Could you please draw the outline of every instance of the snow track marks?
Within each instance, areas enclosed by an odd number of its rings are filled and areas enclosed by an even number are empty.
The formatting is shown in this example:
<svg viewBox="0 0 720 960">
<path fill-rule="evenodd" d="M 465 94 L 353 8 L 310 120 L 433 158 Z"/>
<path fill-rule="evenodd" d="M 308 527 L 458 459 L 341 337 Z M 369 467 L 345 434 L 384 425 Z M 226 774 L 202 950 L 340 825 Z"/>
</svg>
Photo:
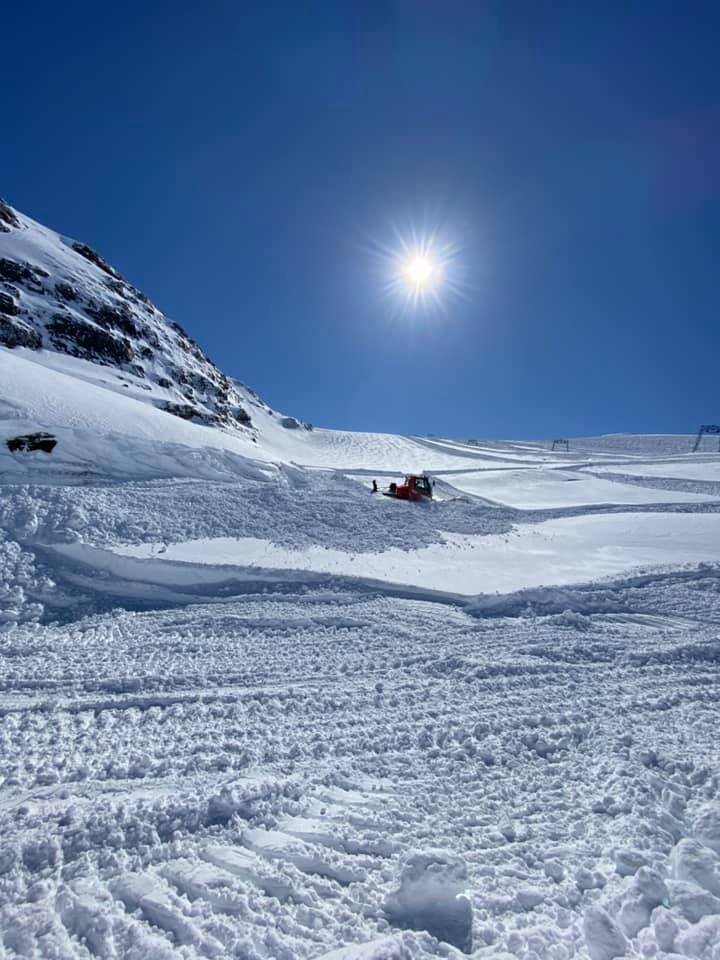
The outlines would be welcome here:
<svg viewBox="0 0 720 960">
<path fill-rule="evenodd" d="M 604 911 L 614 925 L 631 914 L 641 864 L 659 874 L 680 937 L 694 926 L 681 912 L 714 910 L 711 900 L 689 902 L 673 873 L 678 844 L 694 833 L 695 818 L 719 797 L 715 718 L 719 710 L 717 623 L 720 617 L 717 571 L 708 570 L 604 586 L 604 610 L 553 613 L 481 618 L 446 605 L 345 592 L 236 598 L 224 604 L 89 617 L 69 626 L 19 624 L 0 634 L 3 776 L 0 815 L 0 957 L 321 957 L 343 944 L 364 943 L 369 956 L 432 957 L 453 951 L 422 929 L 402 930 L 384 909 L 410 855 L 439 846 L 464 864 L 473 914 L 473 951 L 476 956 L 585 957 L 599 921 L 582 922 L 591 907 Z M 648 909 L 634 935 L 621 931 L 630 951 L 657 936 Z"/>
</svg>

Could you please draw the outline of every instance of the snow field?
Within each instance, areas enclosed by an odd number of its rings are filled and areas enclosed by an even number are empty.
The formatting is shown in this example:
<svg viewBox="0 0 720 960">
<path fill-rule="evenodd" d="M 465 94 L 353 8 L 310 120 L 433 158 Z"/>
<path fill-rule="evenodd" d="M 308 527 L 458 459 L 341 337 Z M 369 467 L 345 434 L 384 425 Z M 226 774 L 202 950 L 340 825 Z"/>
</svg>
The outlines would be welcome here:
<svg viewBox="0 0 720 960">
<path fill-rule="evenodd" d="M 509 533 L 480 535 L 444 534 L 444 542 L 410 551 L 395 547 L 367 555 L 321 546 L 290 550 L 259 539 L 216 538 L 177 543 L 164 547 L 160 544 L 127 545 L 112 552 L 137 559 L 132 561 L 73 545 L 56 548 L 64 555 L 101 566 L 123 579 L 182 585 L 197 580 L 229 580 L 242 577 L 246 567 L 271 576 L 279 571 L 324 573 L 423 589 L 470 596 L 498 592 L 504 593 L 547 584 L 563 584 L 620 574 L 632 568 L 672 563 L 713 561 L 717 558 L 720 539 L 720 516 L 651 513 L 569 517 L 521 527 Z M 162 549 L 162 562 L 147 562 L 158 555 Z"/>
<path fill-rule="evenodd" d="M 496 471 L 486 470 L 469 473 L 437 474 L 457 490 L 520 509 L 536 509 L 585 506 L 595 504 L 642 504 L 672 502 L 678 503 L 717 499 L 712 496 L 675 490 L 670 497 L 659 490 L 643 486 L 630 485 L 579 471 L 562 470 L 556 467 L 548 469 L 538 468 Z"/>
<path fill-rule="evenodd" d="M 296 590 L 133 614 L 122 609 L 62 625 L 18 624 L 0 634 L 3 779 L 0 788 L 0 941 L 4 957 L 320 957 L 342 948 L 347 956 L 432 956 L 610 957 L 619 944 L 628 956 L 711 956 L 720 942 L 718 759 L 718 577 L 711 568 L 634 585 L 607 585 L 593 612 L 486 619 L 440 604 L 358 594 L 352 590 Z M 424 907 L 439 876 L 444 893 Z"/>
<path fill-rule="evenodd" d="M 248 960 L 380 960 L 467 956 L 530 960 L 720 957 L 720 764 L 717 729 L 720 690 L 720 487 L 716 455 L 689 456 L 690 437 L 608 437 L 573 442 L 569 454 L 540 443 L 465 442 L 289 428 L 247 390 L 256 433 L 214 429 L 184 422 L 140 401 L 141 383 L 112 384 L 112 370 L 66 357 L 0 349 L 0 439 L 45 428 L 60 441 L 53 455 L 11 455 L 0 441 L 0 959 L 115 960 L 232 957 Z M 422 506 L 395 502 L 368 492 L 373 475 L 383 482 L 412 469 L 436 472 L 438 501 Z"/>
<path fill-rule="evenodd" d="M 620 467 L 598 466 L 594 469 L 599 473 L 609 473 L 621 471 L 626 474 L 643 477 L 679 479 L 720 482 L 720 457 L 716 455 L 706 455 L 691 459 L 688 456 L 677 462 L 673 461 L 654 462 L 638 464 L 632 463 L 624 464 Z"/>
</svg>

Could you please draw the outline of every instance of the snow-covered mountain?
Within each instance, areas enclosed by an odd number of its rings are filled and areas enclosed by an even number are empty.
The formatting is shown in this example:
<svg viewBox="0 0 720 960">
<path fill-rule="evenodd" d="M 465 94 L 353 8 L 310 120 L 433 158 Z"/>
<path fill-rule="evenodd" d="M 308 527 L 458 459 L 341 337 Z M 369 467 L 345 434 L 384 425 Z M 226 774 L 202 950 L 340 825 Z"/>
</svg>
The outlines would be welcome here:
<svg viewBox="0 0 720 960">
<path fill-rule="evenodd" d="M 136 397 L 181 418 L 205 424 L 241 429 L 251 426 L 247 395 L 211 362 L 177 322 L 172 321 L 88 245 L 67 238 L 35 222 L 0 199 L 0 344 L 10 348 L 21 347 L 79 358 L 95 365 L 83 368 L 85 377 L 124 389 Z"/>
</svg>

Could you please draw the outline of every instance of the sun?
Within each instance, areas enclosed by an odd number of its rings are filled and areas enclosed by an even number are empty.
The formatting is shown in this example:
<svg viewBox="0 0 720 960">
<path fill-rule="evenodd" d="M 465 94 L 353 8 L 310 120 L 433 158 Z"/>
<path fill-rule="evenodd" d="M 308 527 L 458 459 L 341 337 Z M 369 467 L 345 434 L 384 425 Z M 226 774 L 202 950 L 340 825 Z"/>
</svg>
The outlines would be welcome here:
<svg viewBox="0 0 720 960">
<path fill-rule="evenodd" d="M 405 281 L 412 290 L 421 290 L 426 289 L 435 282 L 439 281 L 439 266 L 428 256 L 421 253 L 414 253 L 408 259 L 405 265 L 404 272 Z"/>
<path fill-rule="evenodd" d="M 431 243 L 419 243 L 406 246 L 394 256 L 394 268 L 391 284 L 406 303 L 416 308 L 434 303 L 440 305 L 440 294 L 446 282 L 447 259 L 439 249 Z"/>
<path fill-rule="evenodd" d="M 393 305 L 393 313 L 399 315 L 408 312 L 429 315 L 437 311 L 446 314 L 448 301 L 458 296 L 464 297 L 459 246 L 448 237 L 444 226 L 418 228 L 412 224 L 403 229 L 391 223 L 390 228 L 394 236 L 387 241 L 369 237 L 370 248 L 375 258 L 382 284 L 381 292 Z"/>
</svg>

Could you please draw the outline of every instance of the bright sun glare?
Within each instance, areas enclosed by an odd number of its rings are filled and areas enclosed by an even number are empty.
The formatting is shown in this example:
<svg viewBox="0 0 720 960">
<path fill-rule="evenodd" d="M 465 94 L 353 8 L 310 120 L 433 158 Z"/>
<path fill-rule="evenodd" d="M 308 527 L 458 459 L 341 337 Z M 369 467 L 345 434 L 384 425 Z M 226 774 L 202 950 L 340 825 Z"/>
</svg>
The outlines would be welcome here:
<svg viewBox="0 0 720 960">
<path fill-rule="evenodd" d="M 458 261 L 460 250 L 456 244 L 441 236 L 440 229 L 418 229 L 411 226 L 405 230 L 393 227 L 395 243 L 373 242 L 384 281 L 384 293 L 395 303 L 397 311 L 402 312 L 407 309 L 425 312 L 437 309 L 446 313 L 446 299 L 456 296 L 464 296 L 463 292 Z"/>
<path fill-rule="evenodd" d="M 429 257 L 421 254 L 414 254 L 409 258 L 404 271 L 407 283 L 413 289 L 421 289 L 426 288 L 436 279 L 437 267 Z"/>
</svg>

